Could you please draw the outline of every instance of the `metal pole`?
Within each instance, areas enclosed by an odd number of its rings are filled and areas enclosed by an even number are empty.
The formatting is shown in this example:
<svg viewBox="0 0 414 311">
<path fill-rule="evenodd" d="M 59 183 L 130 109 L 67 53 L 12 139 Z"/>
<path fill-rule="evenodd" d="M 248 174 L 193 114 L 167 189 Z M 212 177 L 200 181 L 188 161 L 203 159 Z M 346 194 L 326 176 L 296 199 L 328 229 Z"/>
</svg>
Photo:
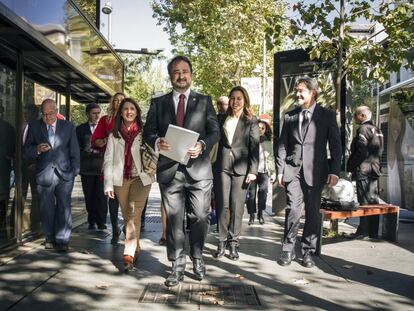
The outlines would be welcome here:
<svg viewBox="0 0 414 311">
<path fill-rule="evenodd" d="M 112 46 L 111 39 L 111 14 L 108 14 L 108 41 Z"/>
<path fill-rule="evenodd" d="M 267 83 L 266 78 L 266 42 L 265 33 L 263 36 L 263 49 L 262 72 L 263 70 L 262 75 L 262 102 L 260 111 L 263 115 L 265 113 L 266 99 L 266 89 Z"/>
</svg>

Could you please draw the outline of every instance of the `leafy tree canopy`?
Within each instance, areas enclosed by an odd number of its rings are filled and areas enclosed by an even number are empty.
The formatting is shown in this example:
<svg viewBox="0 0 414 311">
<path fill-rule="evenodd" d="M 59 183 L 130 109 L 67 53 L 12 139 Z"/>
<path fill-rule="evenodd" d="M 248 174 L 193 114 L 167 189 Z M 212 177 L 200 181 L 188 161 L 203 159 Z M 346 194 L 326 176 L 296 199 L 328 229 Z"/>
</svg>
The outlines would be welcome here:
<svg viewBox="0 0 414 311">
<path fill-rule="evenodd" d="M 344 1 L 344 10 L 341 18 L 339 1 L 324 0 L 320 1 L 306 1 L 302 0 L 293 5 L 294 12 L 299 13 L 290 19 L 290 37 L 301 47 L 310 49 L 310 58 L 326 60 L 337 59 L 333 66 L 341 66 L 341 68 L 335 68 L 343 78 L 346 74 L 349 81 L 360 83 L 366 79 L 368 69 L 368 79 L 382 83 L 388 79 L 390 72 L 397 71 L 403 66 L 414 68 L 414 6 L 412 1 L 406 1 L 348 0 Z M 374 31 L 366 36 L 358 37 L 352 34 L 352 25 L 360 25 L 365 24 L 377 25 Z M 385 37 L 385 33 L 389 37 L 382 43 L 375 42 L 378 38 Z M 342 50 L 343 54 L 339 61 L 338 56 Z"/>
<path fill-rule="evenodd" d="M 176 53 L 181 53 L 190 57 L 194 68 L 194 83 L 204 92 L 216 98 L 221 95 L 227 94 L 232 87 L 240 83 L 240 77 L 251 77 L 253 69 L 262 62 L 262 44 L 265 33 L 269 51 L 269 59 L 277 47 L 281 46 L 284 23 L 282 16 L 283 10 L 282 2 L 270 0 L 239 0 L 235 1 L 221 0 L 153 0 L 154 17 L 158 19 L 158 23 L 164 26 L 164 30 L 169 33 L 171 42 L 176 48 Z"/>
</svg>

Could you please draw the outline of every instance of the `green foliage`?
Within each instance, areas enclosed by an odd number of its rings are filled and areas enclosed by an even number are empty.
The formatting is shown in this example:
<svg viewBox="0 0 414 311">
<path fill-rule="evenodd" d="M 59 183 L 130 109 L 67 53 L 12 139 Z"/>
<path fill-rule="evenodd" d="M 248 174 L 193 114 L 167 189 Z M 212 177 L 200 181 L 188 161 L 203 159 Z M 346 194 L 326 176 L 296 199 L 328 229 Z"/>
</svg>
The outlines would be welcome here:
<svg viewBox="0 0 414 311">
<path fill-rule="evenodd" d="M 78 0 L 74 1 L 76 2 L 83 12 L 84 13 L 86 14 L 93 23 L 96 23 L 96 0 Z"/>
<path fill-rule="evenodd" d="M 168 77 L 162 71 L 162 66 L 166 66 L 160 61 L 164 58 L 160 56 L 144 55 L 120 54 L 125 64 L 125 91 L 126 95 L 135 99 L 138 103 L 143 111 L 143 115 L 145 115 L 149 107 L 151 97 L 157 94 L 166 92 L 169 88 Z"/>
<path fill-rule="evenodd" d="M 164 30 L 169 33 L 171 42 L 176 48 L 175 52 L 189 56 L 193 64 L 194 72 L 194 84 L 198 86 L 202 92 L 206 93 L 216 98 L 221 95 L 227 94 L 232 87 L 240 83 L 240 77 L 251 77 L 253 69 L 262 62 L 262 42 L 265 35 L 268 48 L 268 73 L 272 67 L 272 56 L 274 52 L 281 44 L 285 27 L 285 23 L 282 17 L 283 7 L 282 2 L 270 0 L 248 0 L 238 1 L 216 0 L 153 0 L 154 17 L 158 18 L 158 23 L 164 26 Z"/>
<path fill-rule="evenodd" d="M 342 58 L 333 64 L 333 69 L 338 72 L 338 64 L 342 67 L 340 73 L 341 77 L 346 75 L 349 81 L 355 84 L 361 83 L 366 79 L 382 84 L 388 79 L 390 72 L 399 70 L 401 66 L 414 68 L 414 55 L 413 51 L 414 45 L 414 6 L 411 1 L 392 2 L 384 1 L 380 3 L 369 0 L 352 0 L 346 1 L 346 10 L 342 19 L 339 13 L 339 8 L 330 0 L 318 1 L 314 3 L 302 0 L 293 6 L 294 11 L 299 13 L 299 17 L 290 20 L 290 36 L 301 48 L 310 48 L 310 59 L 320 59 L 324 60 L 337 59 L 340 51 L 344 51 Z M 383 25 L 384 29 L 376 29 L 374 33 L 367 36 L 357 38 L 352 36 L 350 24 L 359 25 L 364 18 L 364 24 Z M 373 40 L 376 34 L 384 35 L 386 33 L 388 38 L 384 44 L 379 44 Z M 340 25 L 344 26 L 343 35 L 340 31 Z M 368 69 L 368 78 L 366 75 Z"/>
<path fill-rule="evenodd" d="M 74 105 L 72 104 L 70 108 L 70 120 L 77 126 L 81 124 L 86 122 L 88 119 L 85 112 L 85 105 L 81 104 Z"/>
</svg>

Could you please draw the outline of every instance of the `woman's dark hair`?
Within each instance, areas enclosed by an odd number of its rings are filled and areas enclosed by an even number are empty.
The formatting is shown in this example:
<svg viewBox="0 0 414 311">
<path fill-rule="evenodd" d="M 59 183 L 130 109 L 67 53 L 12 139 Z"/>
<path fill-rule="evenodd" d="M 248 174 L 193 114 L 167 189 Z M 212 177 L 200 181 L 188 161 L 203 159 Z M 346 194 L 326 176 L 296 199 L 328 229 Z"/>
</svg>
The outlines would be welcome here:
<svg viewBox="0 0 414 311">
<path fill-rule="evenodd" d="M 135 120 L 137 123 L 138 127 L 142 130 L 143 124 L 142 119 L 141 110 L 138 104 L 134 99 L 130 98 L 126 98 L 121 101 L 121 102 L 117 111 L 115 117 L 114 125 L 112 131 L 113 136 L 117 138 L 121 138 L 119 133 L 122 125 L 123 118 L 122 120 L 122 112 L 123 108 L 126 103 L 132 103 L 135 107 L 137 111 L 137 115 Z"/>
<path fill-rule="evenodd" d="M 267 122 L 263 120 L 259 120 L 258 122 L 259 124 L 263 124 L 265 127 L 265 131 L 263 135 L 264 136 L 264 140 L 266 140 L 271 141 L 272 137 L 272 131 L 271 127 Z"/>
<path fill-rule="evenodd" d="M 175 63 L 181 62 L 182 61 L 188 64 L 190 69 L 191 75 L 193 72 L 192 65 L 190 59 L 186 57 L 181 55 L 177 55 L 179 56 L 175 56 L 168 64 L 167 67 L 168 73 L 171 78 L 172 74 L 172 69 Z"/>
<path fill-rule="evenodd" d="M 232 93 L 236 91 L 240 91 L 242 93 L 244 100 L 243 115 L 249 119 L 251 119 L 253 115 L 253 114 L 250 108 L 250 101 L 248 93 L 246 89 L 241 86 L 235 86 L 237 87 L 233 87 L 229 94 L 229 98 L 230 98 L 229 102 L 229 106 L 227 111 L 229 115 L 233 116 L 233 110 L 231 106 L 231 99 Z"/>
</svg>

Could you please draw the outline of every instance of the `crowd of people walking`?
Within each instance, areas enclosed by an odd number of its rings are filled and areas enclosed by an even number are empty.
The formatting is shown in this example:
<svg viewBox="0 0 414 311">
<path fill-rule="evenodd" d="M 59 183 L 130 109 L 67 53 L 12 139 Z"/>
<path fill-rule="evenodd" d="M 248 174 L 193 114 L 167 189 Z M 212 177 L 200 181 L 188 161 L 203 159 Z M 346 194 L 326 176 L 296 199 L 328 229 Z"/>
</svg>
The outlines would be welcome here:
<svg viewBox="0 0 414 311">
<path fill-rule="evenodd" d="M 123 259 L 125 271 L 133 269 L 141 251 L 140 242 L 141 221 L 152 182 L 158 181 L 162 199 L 163 234 L 158 244 L 166 245 L 167 256 L 171 264 L 171 271 L 164 284 L 169 287 L 183 281 L 186 264 L 185 240 L 188 233 L 190 246 L 189 253 L 195 277 L 201 281 L 207 273 L 202 253 L 208 232 L 213 192 L 218 222 L 218 239 L 215 257 L 220 259 L 229 248 L 229 259 L 240 260 L 239 249 L 245 204 L 249 215 L 249 225 L 254 224 L 257 215 L 258 224 L 263 225 L 269 184 L 275 182 L 286 191 L 289 213 L 283 238 L 280 258 L 276 261 L 282 266 L 287 266 L 296 258 L 295 248 L 303 202 L 305 211 L 305 225 L 301 240 L 302 266 L 309 268 L 313 267 L 320 219 L 318 214 L 323 186 L 333 187 L 338 182 L 341 160 L 341 141 L 334 111 L 321 107 L 317 102 L 319 88 L 316 80 L 306 77 L 298 78 L 295 85 L 297 106 L 286 113 L 280 137 L 275 137 L 277 144 L 273 145 L 271 125 L 267 121 L 258 119 L 253 113 L 248 92 L 241 86 L 232 87 L 228 97 L 222 96 L 217 100 L 218 112 L 214 109 L 211 97 L 194 91 L 191 86 L 193 70 L 190 60 L 184 56 L 175 56 L 167 66 L 173 91 L 152 99 L 145 123 L 138 102 L 118 92 L 111 99 L 107 115 L 100 117 L 101 111 L 99 104 L 86 105 L 88 121 L 75 128 L 71 122 L 58 119 L 56 103 L 48 98 L 41 105 L 42 119 L 30 122 L 25 146 L 25 157 L 35 160 L 35 173 L 46 249 L 68 250 L 71 231 L 71 195 L 75 176 L 80 172 L 88 219 L 88 228 L 105 230 L 108 208 L 113 232 L 111 243 L 118 243 L 121 231 L 118 222 L 119 205 L 123 219 L 125 237 Z M 189 162 L 179 162 L 167 156 L 169 151 L 177 147 L 165 137 L 171 124 L 199 134 L 196 143 L 187 150 Z M 360 136 L 370 132 L 369 118 L 361 115 L 370 115 L 365 108 L 357 110 L 356 119 L 365 124 L 360 131 Z M 370 170 L 367 182 L 365 176 L 359 179 L 360 189 L 371 188 L 377 174 L 372 175 Z M 158 157 L 155 171 L 148 170 L 148 156 L 143 154 L 150 151 Z M 353 172 L 365 160 L 355 156 L 348 169 Z M 364 141 L 354 142 L 353 151 L 359 146 L 365 147 Z"/>
</svg>

